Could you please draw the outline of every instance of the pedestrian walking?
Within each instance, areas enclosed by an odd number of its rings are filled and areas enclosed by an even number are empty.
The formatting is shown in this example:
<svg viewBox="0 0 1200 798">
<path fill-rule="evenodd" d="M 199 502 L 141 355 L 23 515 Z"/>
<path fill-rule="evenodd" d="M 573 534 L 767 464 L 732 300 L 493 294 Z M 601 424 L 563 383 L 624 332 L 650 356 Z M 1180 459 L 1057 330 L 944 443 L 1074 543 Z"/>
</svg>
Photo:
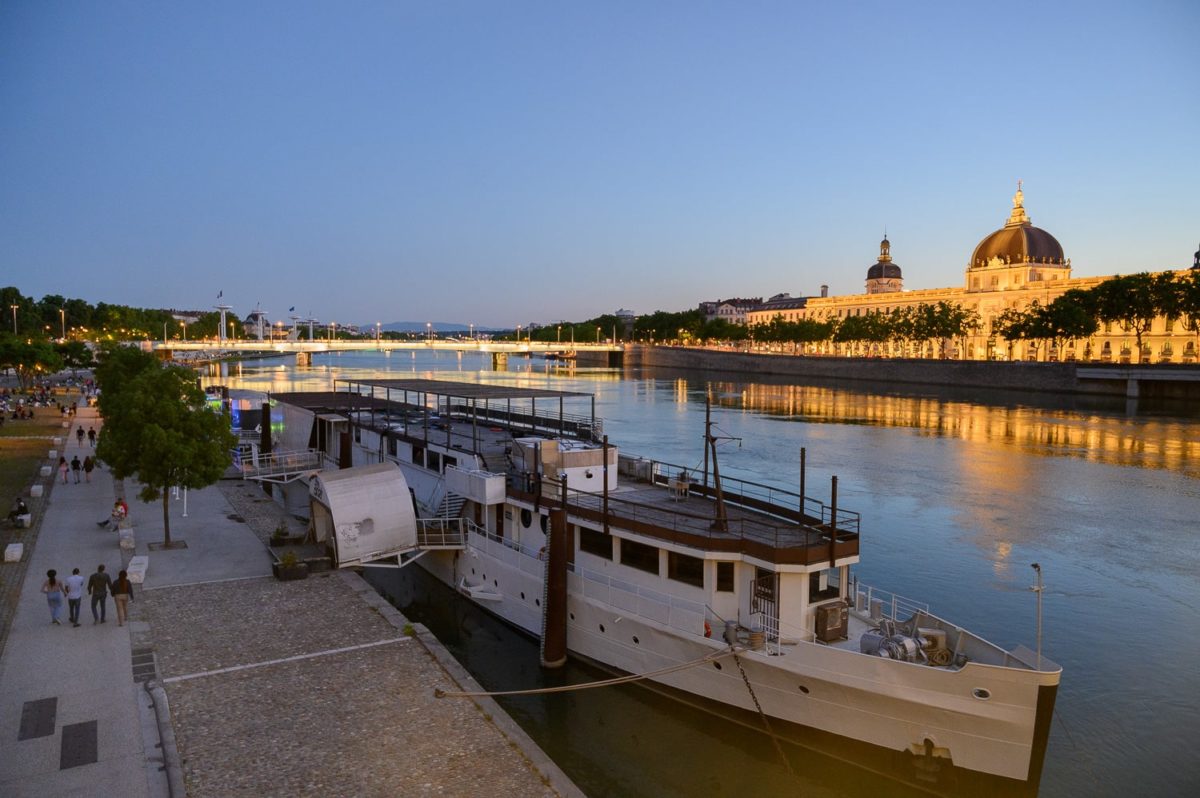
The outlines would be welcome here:
<svg viewBox="0 0 1200 798">
<path fill-rule="evenodd" d="M 89 427 L 87 434 L 89 444 L 91 448 L 95 448 L 96 444 L 97 434 L 94 427 Z"/>
<path fill-rule="evenodd" d="M 95 468 L 95 460 L 90 456 L 86 456 L 83 462 L 83 468 L 85 475 L 86 482 L 90 483 L 92 473 Z"/>
<path fill-rule="evenodd" d="M 47 573 L 47 578 L 43 584 L 41 590 L 46 595 L 53 625 L 61 625 L 60 618 L 65 586 L 62 581 L 57 579 L 57 571 L 51 568 Z"/>
<path fill-rule="evenodd" d="M 125 570 L 121 570 L 116 580 L 112 585 L 112 592 L 118 620 L 118 626 L 123 626 L 127 618 L 127 603 L 133 600 L 132 584 Z"/>
<path fill-rule="evenodd" d="M 58 468 L 61 478 L 63 484 L 67 484 L 68 481 L 67 476 L 69 466 L 65 456 L 60 456 Z"/>
<path fill-rule="evenodd" d="M 81 425 L 76 431 L 77 442 L 79 447 L 82 447 L 85 433 Z"/>
<path fill-rule="evenodd" d="M 82 468 L 82 464 L 77 455 L 75 455 L 70 463 L 70 467 L 73 473 L 75 485 L 80 483 L 80 475 Z"/>
<path fill-rule="evenodd" d="M 112 585 L 111 578 L 105 572 L 105 565 L 99 564 L 96 572 L 89 579 L 87 585 L 88 592 L 91 597 L 91 608 L 94 620 L 94 624 L 106 622 L 106 601 L 108 593 Z"/>
<path fill-rule="evenodd" d="M 83 591 L 85 580 L 80 573 L 80 569 L 77 567 L 72 570 L 72 575 L 66 578 L 65 582 L 67 599 L 69 608 L 69 619 L 73 627 L 80 627 L 79 621 Z"/>
</svg>

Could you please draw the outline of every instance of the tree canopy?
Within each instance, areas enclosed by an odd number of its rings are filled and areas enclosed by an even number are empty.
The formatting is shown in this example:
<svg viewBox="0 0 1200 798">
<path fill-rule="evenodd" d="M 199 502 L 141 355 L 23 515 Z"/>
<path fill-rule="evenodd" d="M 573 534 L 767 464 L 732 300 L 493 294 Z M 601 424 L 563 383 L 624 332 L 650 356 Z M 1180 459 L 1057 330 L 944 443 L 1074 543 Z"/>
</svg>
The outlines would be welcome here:
<svg viewBox="0 0 1200 798">
<path fill-rule="evenodd" d="M 199 489 L 217 482 L 229 464 L 229 453 L 236 444 L 226 413 L 210 410 L 191 370 L 175 366 L 162 367 L 153 356 L 123 346 L 106 352 L 97 369 L 97 380 L 101 388 L 100 405 L 105 424 L 96 455 L 109 465 L 117 478 L 135 478 L 143 485 L 138 497 L 145 502 L 162 499 L 165 547 L 170 547 L 169 491 L 172 486 Z"/>
</svg>

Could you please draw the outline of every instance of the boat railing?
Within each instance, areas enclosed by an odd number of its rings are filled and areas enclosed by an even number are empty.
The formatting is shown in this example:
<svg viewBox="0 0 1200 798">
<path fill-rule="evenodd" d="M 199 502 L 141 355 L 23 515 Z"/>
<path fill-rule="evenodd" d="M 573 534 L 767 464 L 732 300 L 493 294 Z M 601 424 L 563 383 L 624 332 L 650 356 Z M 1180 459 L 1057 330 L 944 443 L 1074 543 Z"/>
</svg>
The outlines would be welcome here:
<svg viewBox="0 0 1200 798">
<path fill-rule="evenodd" d="M 267 453 L 256 452 L 248 457 L 239 450 L 238 467 L 245 479 L 266 479 L 317 471 L 325 467 L 325 454 L 315 449 L 303 449 L 305 450 L 279 451 Z"/>
<path fill-rule="evenodd" d="M 417 543 L 419 548 L 426 549 L 459 549 L 465 546 L 467 534 L 474 525 L 469 519 L 461 518 L 426 518 L 417 520 Z"/>
<path fill-rule="evenodd" d="M 929 607 L 927 603 L 914 600 L 864 584 L 852 576 L 849 594 L 852 598 L 853 609 L 875 620 L 886 619 L 898 621 L 905 621 L 920 613 L 929 614 Z"/>
<path fill-rule="evenodd" d="M 722 495 L 726 503 L 781 516 L 794 520 L 801 520 L 801 514 L 806 522 L 853 532 L 860 532 L 860 513 L 837 507 L 836 516 L 832 507 L 811 496 L 804 496 L 802 513 L 799 493 L 733 477 L 721 476 Z M 715 489 L 711 473 L 706 486 L 704 473 L 699 469 L 621 453 L 618 458 L 619 474 L 669 489 L 682 479 L 688 483 L 689 494 L 715 499 Z"/>
<path fill-rule="evenodd" d="M 486 404 L 481 406 L 453 402 L 449 407 L 449 414 L 454 418 L 468 421 L 473 419 L 500 424 L 511 428 L 551 434 L 562 434 L 587 440 L 599 440 L 603 435 L 603 423 L 601 419 L 586 415 L 552 411 L 533 411 L 521 408 L 497 407 Z"/>
<path fill-rule="evenodd" d="M 575 564 L 568 567 L 578 580 L 578 586 L 586 597 L 608 604 L 632 615 L 648 619 L 687 633 L 703 637 L 706 612 L 704 603 L 689 600 L 583 568 Z"/>
</svg>

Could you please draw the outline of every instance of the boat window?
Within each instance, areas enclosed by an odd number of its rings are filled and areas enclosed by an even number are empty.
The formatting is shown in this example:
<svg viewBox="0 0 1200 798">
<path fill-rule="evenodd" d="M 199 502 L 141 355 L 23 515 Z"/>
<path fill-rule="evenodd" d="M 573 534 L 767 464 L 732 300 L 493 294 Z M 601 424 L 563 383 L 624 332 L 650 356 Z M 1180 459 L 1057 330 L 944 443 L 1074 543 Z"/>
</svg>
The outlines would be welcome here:
<svg viewBox="0 0 1200 798">
<path fill-rule="evenodd" d="M 839 587 L 839 571 L 835 569 L 828 569 L 817 572 L 811 573 L 809 581 L 809 602 L 815 602 L 838 598 L 840 594 Z"/>
<path fill-rule="evenodd" d="M 544 534 L 548 534 L 549 528 L 549 515 L 540 515 L 540 524 L 541 530 Z"/>
<path fill-rule="evenodd" d="M 425 451 L 423 447 L 414 445 L 412 448 L 412 462 L 417 465 L 422 466 L 425 464 L 424 459 Z"/>
<path fill-rule="evenodd" d="M 435 472 L 440 472 L 441 468 L 441 458 L 439 453 L 434 451 L 428 451 L 426 455 L 426 468 Z"/>
<path fill-rule="evenodd" d="M 580 550 L 586 553 L 601 557 L 611 561 L 613 557 L 612 537 L 599 531 L 583 527 L 579 527 Z"/>
<path fill-rule="evenodd" d="M 443 463 L 445 468 L 457 467 L 457 458 L 446 454 L 443 458 Z"/>
<path fill-rule="evenodd" d="M 732 562 L 716 562 L 716 590 L 719 592 L 734 592 L 734 580 L 735 564 Z"/>
<path fill-rule="evenodd" d="M 393 457 L 397 456 L 397 440 L 393 437 L 389 436 L 387 440 L 387 449 L 388 455 Z"/>
<path fill-rule="evenodd" d="M 620 543 L 620 563 L 653 574 L 659 574 L 659 548 L 633 541 L 622 539 Z"/>
<path fill-rule="evenodd" d="M 703 571 L 704 561 L 698 558 L 674 552 L 668 552 L 668 578 L 698 587 L 703 587 Z"/>
<path fill-rule="evenodd" d="M 532 525 L 532 514 L 531 510 L 523 508 L 520 512 L 521 527 L 528 528 Z"/>
</svg>

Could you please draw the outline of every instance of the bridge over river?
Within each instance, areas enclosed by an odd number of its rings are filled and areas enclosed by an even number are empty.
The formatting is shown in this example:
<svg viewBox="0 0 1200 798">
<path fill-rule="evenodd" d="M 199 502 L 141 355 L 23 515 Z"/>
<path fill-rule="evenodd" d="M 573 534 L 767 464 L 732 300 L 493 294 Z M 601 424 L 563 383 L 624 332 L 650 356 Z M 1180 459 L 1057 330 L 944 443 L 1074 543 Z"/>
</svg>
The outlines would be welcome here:
<svg viewBox="0 0 1200 798">
<path fill-rule="evenodd" d="M 510 354 L 553 356 L 573 360 L 581 355 L 594 364 L 619 365 L 626 348 L 624 344 L 603 342 L 591 343 L 568 342 L 506 341 L 468 338 L 464 339 L 389 340 L 261 340 L 251 339 L 207 341 L 151 341 L 143 345 L 167 359 L 180 352 L 208 353 L 214 356 L 234 354 L 293 354 L 299 363 L 310 363 L 313 353 L 344 351 L 391 351 L 402 350 L 480 352 L 491 354 L 495 365 L 504 362 Z"/>
</svg>

